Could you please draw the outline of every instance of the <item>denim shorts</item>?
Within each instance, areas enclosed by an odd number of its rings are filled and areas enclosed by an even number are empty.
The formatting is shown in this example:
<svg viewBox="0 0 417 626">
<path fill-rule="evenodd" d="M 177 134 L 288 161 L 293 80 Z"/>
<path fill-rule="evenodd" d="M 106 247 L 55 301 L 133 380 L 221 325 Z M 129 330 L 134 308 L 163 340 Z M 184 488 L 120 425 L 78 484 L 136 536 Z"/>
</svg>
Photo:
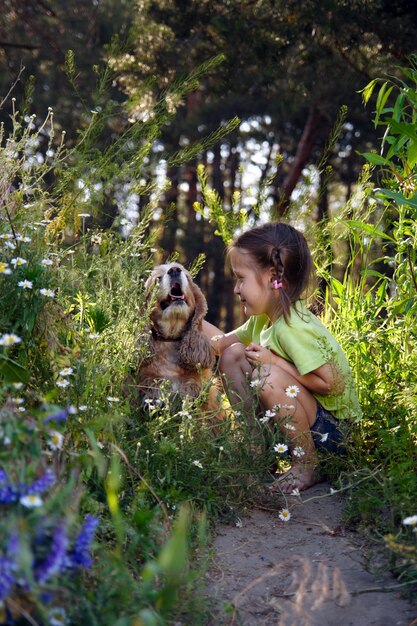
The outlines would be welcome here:
<svg viewBox="0 0 417 626">
<path fill-rule="evenodd" d="M 316 420 L 310 429 L 315 446 L 317 450 L 334 454 L 339 456 L 343 456 L 347 454 L 346 446 L 344 442 L 345 436 L 340 427 L 339 421 L 317 401 L 317 407 Z"/>
</svg>

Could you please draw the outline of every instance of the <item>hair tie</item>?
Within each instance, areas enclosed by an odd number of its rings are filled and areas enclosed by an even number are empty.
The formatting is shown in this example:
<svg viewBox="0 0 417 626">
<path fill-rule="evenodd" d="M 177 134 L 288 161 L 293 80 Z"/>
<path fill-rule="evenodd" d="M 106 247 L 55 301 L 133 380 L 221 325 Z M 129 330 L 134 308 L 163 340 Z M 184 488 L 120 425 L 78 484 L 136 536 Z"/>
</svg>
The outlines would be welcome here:
<svg viewBox="0 0 417 626">
<path fill-rule="evenodd" d="M 277 280 L 274 280 L 273 285 L 274 289 L 279 289 L 283 287 L 283 286 L 282 282 L 278 282 Z"/>
</svg>

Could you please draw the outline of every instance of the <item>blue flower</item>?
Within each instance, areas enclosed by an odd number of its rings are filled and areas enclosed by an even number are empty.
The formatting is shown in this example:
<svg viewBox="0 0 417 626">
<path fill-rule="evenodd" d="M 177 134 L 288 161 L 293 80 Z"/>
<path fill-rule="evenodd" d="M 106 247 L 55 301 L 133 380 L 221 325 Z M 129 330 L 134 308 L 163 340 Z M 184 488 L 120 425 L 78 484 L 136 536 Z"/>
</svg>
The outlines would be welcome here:
<svg viewBox="0 0 417 626">
<path fill-rule="evenodd" d="M 39 583 L 45 583 L 53 576 L 61 572 L 65 568 L 66 560 L 66 553 L 68 545 L 68 539 L 65 525 L 61 522 L 55 529 L 51 544 L 50 552 L 46 559 L 37 567 L 36 573 L 36 577 Z"/>
<path fill-rule="evenodd" d="M 44 474 L 39 478 L 35 480 L 32 484 L 26 487 L 24 493 L 32 495 L 38 494 L 42 494 L 55 484 L 56 480 L 56 476 L 52 470 L 46 470 Z"/>
<path fill-rule="evenodd" d="M 19 497 L 19 491 L 15 486 L 11 484 L 7 475 L 5 471 L 0 468 L 0 504 L 8 504 L 17 501 Z"/>
<path fill-rule="evenodd" d="M 15 583 L 15 580 L 13 575 L 14 565 L 13 561 L 9 557 L 0 556 L 0 601 L 6 598 L 9 594 L 12 588 Z"/>
<path fill-rule="evenodd" d="M 51 421 L 62 422 L 66 420 L 69 414 L 69 409 L 64 409 L 56 413 L 53 413 L 47 416 L 43 419 L 43 423 L 45 424 Z"/>
<path fill-rule="evenodd" d="M 70 561 L 73 567 L 83 567 L 87 568 L 91 567 L 92 561 L 90 553 L 90 548 L 95 535 L 95 532 L 99 522 L 98 519 L 91 515 L 87 515 L 83 525 L 79 533 L 72 551 L 70 554 Z"/>
</svg>

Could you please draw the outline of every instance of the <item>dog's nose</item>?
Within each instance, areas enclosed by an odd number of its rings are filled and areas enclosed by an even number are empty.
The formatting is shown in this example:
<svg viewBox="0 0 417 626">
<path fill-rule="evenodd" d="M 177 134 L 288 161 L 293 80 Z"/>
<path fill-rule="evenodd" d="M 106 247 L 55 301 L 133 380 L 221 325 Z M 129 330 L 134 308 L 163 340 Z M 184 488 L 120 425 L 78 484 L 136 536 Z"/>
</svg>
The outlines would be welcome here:
<svg viewBox="0 0 417 626">
<path fill-rule="evenodd" d="M 181 273 L 181 268 L 175 267 L 173 267 L 169 269 L 167 273 L 173 279 L 178 278 Z"/>
</svg>

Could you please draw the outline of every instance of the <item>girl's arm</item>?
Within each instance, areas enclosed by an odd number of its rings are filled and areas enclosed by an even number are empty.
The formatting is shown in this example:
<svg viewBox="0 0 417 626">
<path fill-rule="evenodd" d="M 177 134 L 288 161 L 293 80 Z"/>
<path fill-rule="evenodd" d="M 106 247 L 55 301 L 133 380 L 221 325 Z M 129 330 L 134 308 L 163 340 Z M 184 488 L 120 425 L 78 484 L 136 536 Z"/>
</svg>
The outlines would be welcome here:
<svg viewBox="0 0 417 626">
<path fill-rule="evenodd" d="M 320 367 L 302 376 L 298 375 L 299 382 L 305 386 L 309 391 L 324 395 L 339 395 L 344 392 L 345 383 L 341 374 L 333 363 L 326 363 Z"/>
<path fill-rule="evenodd" d="M 235 343 L 241 343 L 236 335 L 233 331 L 229 333 L 225 334 L 218 328 L 205 320 L 203 320 L 202 325 L 202 329 L 204 333 L 210 341 L 213 349 L 216 355 L 221 355 L 224 351 L 228 347 Z"/>
<path fill-rule="evenodd" d="M 287 361 L 283 358 L 277 355 L 267 348 L 262 347 L 253 343 L 246 347 L 246 357 L 253 367 L 260 364 L 267 365 L 276 365 L 289 373 L 302 385 L 311 392 L 323 395 L 338 395 L 343 393 L 345 384 L 342 376 L 338 369 L 334 363 L 327 363 L 312 371 L 301 376 L 295 365 Z"/>
</svg>

